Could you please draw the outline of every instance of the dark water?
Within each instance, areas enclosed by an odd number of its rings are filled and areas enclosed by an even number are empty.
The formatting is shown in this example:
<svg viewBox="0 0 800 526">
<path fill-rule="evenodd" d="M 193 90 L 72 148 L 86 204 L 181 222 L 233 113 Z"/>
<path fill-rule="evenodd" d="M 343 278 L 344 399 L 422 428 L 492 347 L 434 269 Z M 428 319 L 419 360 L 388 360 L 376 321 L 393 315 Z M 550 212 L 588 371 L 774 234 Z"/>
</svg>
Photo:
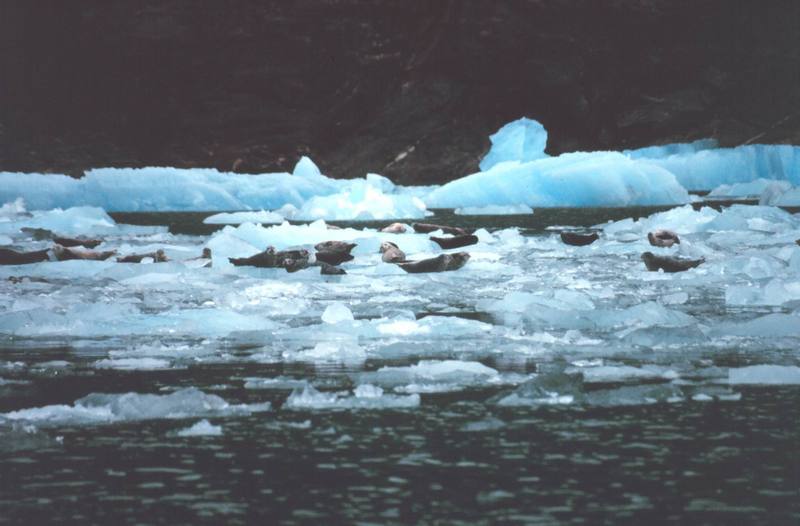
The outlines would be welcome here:
<svg viewBox="0 0 800 526">
<path fill-rule="evenodd" d="M 492 387 L 423 396 L 418 409 L 313 411 L 282 409 L 290 389 L 245 389 L 246 378 L 301 377 L 332 389 L 352 388 L 352 374 L 393 363 L 367 361 L 361 369 L 294 363 L 256 363 L 246 359 L 251 349 L 237 344 L 223 349 L 230 362 L 155 371 L 108 371 L 91 367 L 92 361 L 106 356 L 107 348 L 101 344 L 40 347 L 11 340 L 0 341 L 1 360 L 23 365 L 2 375 L 15 383 L 0 384 L 0 412 L 72 402 L 89 393 L 162 393 L 190 385 L 234 403 L 272 402 L 272 410 L 247 416 L 208 417 L 212 424 L 223 426 L 223 436 L 178 437 L 175 431 L 195 424 L 198 419 L 158 419 L 103 425 L 63 425 L 31 431 L 21 426 L 0 429 L 0 523 L 19 524 L 525 524 L 800 524 L 800 387 L 737 387 L 742 399 L 608 407 L 573 406 L 501 407 L 493 402 L 513 388 Z M 653 214 L 656 208 L 587 210 L 565 209 L 538 210 L 531 216 L 471 217 L 440 211 L 428 221 L 494 229 L 518 226 L 531 235 L 554 225 L 590 226 L 609 220 Z M 709 348 L 678 358 L 646 351 L 622 360 L 681 360 L 717 366 L 757 362 L 763 357 L 744 350 Z M 205 213 L 113 215 L 120 222 L 168 225 L 173 233 L 208 234 L 221 226 L 200 224 Z M 503 364 L 486 349 L 481 361 L 499 369 L 530 373 L 542 365 L 535 360 Z M 796 349 L 783 348 L 773 361 L 793 363 Z M 36 368 L 44 362 L 69 364 Z"/>
</svg>

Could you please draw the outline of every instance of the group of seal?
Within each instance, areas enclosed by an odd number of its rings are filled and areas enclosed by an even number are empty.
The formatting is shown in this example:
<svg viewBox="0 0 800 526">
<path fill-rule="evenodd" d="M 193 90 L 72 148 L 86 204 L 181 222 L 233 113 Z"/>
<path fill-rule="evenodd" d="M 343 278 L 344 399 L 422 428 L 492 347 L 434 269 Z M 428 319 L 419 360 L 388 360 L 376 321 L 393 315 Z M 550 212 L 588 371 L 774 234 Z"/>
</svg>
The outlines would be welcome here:
<svg viewBox="0 0 800 526">
<path fill-rule="evenodd" d="M 100 239 L 80 237 L 74 238 L 59 236 L 45 229 L 25 229 L 26 232 L 31 234 L 38 239 L 50 239 L 54 241 L 50 248 L 33 251 L 23 252 L 5 248 L 0 248 L 0 265 L 17 265 L 30 264 L 48 261 L 59 261 L 78 260 L 101 261 L 106 260 L 117 255 L 118 251 L 114 249 L 108 250 L 93 250 L 104 241 Z M 170 261 L 163 249 L 159 249 L 154 252 L 120 256 L 115 260 L 119 263 L 140 263 L 147 262 L 160 263 Z M 211 249 L 206 247 L 199 258 L 192 258 L 186 261 L 205 260 L 202 266 L 211 267 Z"/>
<path fill-rule="evenodd" d="M 655 271 L 662 270 L 669 273 L 680 272 L 695 268 L 705 262 L 705 258 L 693 259 L 674 256 L 656 255 L 648 251 L 640 255 L 648 271 Z M 647 233 L 648 242 L 653 246 L 668 248 L 680 243 L 680 239 L 677 233 L 664 229 L 659 229 Z M 563 243 L 574 246 L 587 246 L 598 240 L 600 236 L 596 231 L 587 234 L 564 231 L 559 234 Z"/>
</svg>

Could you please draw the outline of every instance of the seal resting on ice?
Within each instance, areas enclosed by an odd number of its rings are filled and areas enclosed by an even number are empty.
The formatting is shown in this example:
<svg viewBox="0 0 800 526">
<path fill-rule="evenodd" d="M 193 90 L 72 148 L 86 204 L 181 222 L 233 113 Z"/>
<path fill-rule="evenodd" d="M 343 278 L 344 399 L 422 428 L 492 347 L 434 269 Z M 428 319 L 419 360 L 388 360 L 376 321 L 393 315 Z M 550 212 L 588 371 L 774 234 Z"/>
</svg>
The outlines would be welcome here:
<svg viewBox="0 0 800 526">
<path fill-rule="evenodd" d="M 151 258 L 154 263 L 168 262 L 169 260 L 162 249 L 158 249 L 156 252 L 140 254 L 131 254 L 121 257 L 117 258 L 117 262 L 124 263 L 140 263 L 147 258 Z"/>
<path fill-rule="evenodd" d="M 458 235 L 451 237 L 439 237 L 431 236 L 430 240 L 436 243 L 443 249 L 449 249 L 458 248 L 479 243 L 478 237 L 472 234 L 467 235 Z"/>
<path fill-rule="evenodd" d="M 471 256 L 465 252 L 459 252 L 451 254 L 442 254 L 436 257 L 417 261 L 409 261 L 397 263 L 402 269 L 409 273 L 419 273 L 438 272 L 458 270 L 464 266 Z"/>
<path fill-rule="evenodd" d="M 657 256 L 650 252 L 644 252 L 641 257 L 645 264 L 648 271 L 656 271 L 661 270 L 670 273 L 686 271 L 696 267 L 705 262 L 705 258 L 695 259 L 691 259 L 668 256 Z"/>
<path fill-rule="evenodd" d="M 386 241 L 381 243 L 380 248 L 380 252 L 382 255 L 382 261 L 389 263 L 397 263 L 406 261 L 406 255 L 395 243 Z"/>
<path fill-rule="evenodd" d="M 416 233 L 429 233 L 440 229 L 442 232 L 456 236 L 460 236 L 472 234 L 473 231 L 458 227 L 454 227 L 425 223 L 413 223 L 412 227 Z"/>
<path fill-rule="evenodd" d="M 25 252 L 21 252 L 10 249 L 0 248 L 0 265 L 15 265 L 30 264 L 50 260 L 51 250 L 44 250 Z"/>
<path fill-rule="evenodd" d="M 563 243 L 573 246 L 588 246 L 600 238 L 597 232 L 593 232 L 589 234 L 583 234 L 572 232 L 561 232 L 560 237 Z"/>
<path fill-rule="evenodd" d="M 670 247 L 676 244 L 680 244 L 680 240 L 676 232 L 668 230 L 660 229 L 648 233 L 647 237 L 650 244 L 657 247 Z"/>
<path fill-rule="evenodd" d="M 54 244 L 52 250 L 54 257 L 59 261 L 73 260 L 77 259 L 82 260 L 105 260 L 117 254 L 117 250 L 103 251 L 97 251 L 86 249 L 81 249 L 74 247 L 64 247 L 58 244 Z"/>
</svg>

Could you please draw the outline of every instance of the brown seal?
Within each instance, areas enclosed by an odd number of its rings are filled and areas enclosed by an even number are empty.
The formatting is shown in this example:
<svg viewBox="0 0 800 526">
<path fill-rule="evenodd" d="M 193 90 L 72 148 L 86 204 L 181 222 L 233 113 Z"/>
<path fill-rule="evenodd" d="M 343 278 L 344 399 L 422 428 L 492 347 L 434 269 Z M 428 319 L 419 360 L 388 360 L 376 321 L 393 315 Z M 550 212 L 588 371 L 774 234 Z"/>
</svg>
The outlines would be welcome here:
<svg viewBox="0 0 800 526">
<path fill-rule="evenodd" d="M 75 260 L 105 260 L 117 254 L 117 250 L 103 251 L 97 251 L 86 249 L 80 249 L 76 247 L 68 248 L 54 243 L 52 250 L 54 256 L 58 261 Z"/>
<path fill-rule="evenodd" d="M 479 240 L 477 236 L 470 234 L 468 235 L 458 235 L 446 238 L 431 236 L 429 240 L 433 241 L 443 249 L 449 249 L 458 248 L 475 244 L 477 244 Z"/>
<path fill-rule="evenodd" d="M 469 230 L 459 227 L 454 227 L 425 223 L 413 223 L 412 227 L 416 233 L 429 233 L 437 230 L 441 230 L 445 233 L 456 236 L 460 236 L 472 234 L 473 230 Z"/>
<path fill-rule="evenodd" d="M 406 226 L 401 223 L 393 223 L 379 230 L 384 233 L 397 233 L 397 234 L 406 232 Z"/>
<path fill-rule="evenodd" d="M 590 234 L 581 234 L 573 232 L 561 232 L 560 237 L 563 243 L 573 246 L 588 246 L 600 238 L 597 232 L 593 232 Z"/>
<path fill-rule="evenodd" d="M 660 229 L 648 233 L 647 237 L 650 244 L 657 247 L 670 247 L 676 244 L 680 244 L 680 240 L 676 232 L 668 230 Z"/>
<path fill-rule="evenodd" d="M 465 252 L 460 252 L 451 254 L 442 254 L 434 258 L 417 261 L 408 261 L 397 264 L 407 272 L 412 273 L 416 273 L 439 272 L 457 270 L 463 267 L 471 256 Z"/>
<path fill-rule="evenodd" d="M 389 263 L 397 263 L 406 261 L 406 255 L 395 243 L 386 241 L 380 244 L 380 252 L 382 255 L 382 261 Z"/>
<path fill-rule="evenodd" d="M 641 257 L 645 264 L 648 271 L 656 271 L 661 270 L 670 273 L 686 271 L 696 267 L 705 262 L 704 257 L 696 260 L 667 256 L 657 256 L 650 252 L 644 252 Z"/>
<path fill-rule="evenodd" d="M 10 249 L 0 248 L 0 265 L 15 265 L 30 264 L 50 260 L 50 250 L 44 250 L 25 252 L 20 252 Z"/>
<path fill-rule="evenodd" d="M 117 257 L 117 262 L 124 263 L 141 263 L 144 259 L 148 258 L 152 258 L 154 263 L 168 262 L 169 260 L 162 249 L 158 249 L 157 251 L 152 253 L 136 254 L 131 254 L 118 258 Z"/>
</svg>

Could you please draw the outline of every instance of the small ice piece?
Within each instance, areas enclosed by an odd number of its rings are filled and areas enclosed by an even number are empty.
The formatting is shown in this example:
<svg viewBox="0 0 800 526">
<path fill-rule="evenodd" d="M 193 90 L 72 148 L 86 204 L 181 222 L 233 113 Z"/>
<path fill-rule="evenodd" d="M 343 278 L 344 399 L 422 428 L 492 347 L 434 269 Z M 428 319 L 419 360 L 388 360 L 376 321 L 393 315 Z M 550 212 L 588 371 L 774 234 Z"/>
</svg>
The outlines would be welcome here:
<svg viewBox="0 0 800 526">
<path fill-rule="evenodd" d="M 609 383 L 640 382 L 648 380 L 671 380 L 677 377 L 677 373 L 672 370 L 653 366 L 647 367 L 637 367 L 620 365 L 618 366 L 606 365 L 583 368 L 568 368 L 565 372 L 569 374 L 578 372 L 582 374 L 584 383 Z"/>
<path fill-rule="evenodd" d="M 326 307 L 326 308 L 321 317 L 323 322 L 329 324 L 334 324 L 347 321 L 353 321 L 354 319 L 353 315 L 349 308 L 342 303 L 336 302 Z"/>
<path fill-rule="evenodd" d="M 497 164 L 506 161 L 529 161 L 546 157 L 545 151 L 547 139 L 547 131 L 538 121 L 527 118 L 521 118 L 503 126 L 494 134 L 489 137 L 492 145 L 490 150 L 480 163 L 480 169 L 485 172 Z"/>
<path fill-rule="evenodd" d="M 178 431 L 176 435 L 180 437 L 214 436 L 221 436 L 223 433 L 221 426 L 213 426 L 208 420 L 204 419 L 187 428 Z"/>
<path fill-rule="evenodd" d="M 154 370 L 170 368 L 171 362 L 167 360 L 147 357 L 135 358 L 129 358 L 107 359 L 100 360 L 94 363 L 94 368 L 105 369 L 130 370 Z"/>
<path fill-rule="evenodd" d="M 497 370 L 473 361 L 469 362 L 456 360 L 423 360 L 414 365 L 393 367 L 385 366 L 374 372 L 363 373 L 359 375 L 360 381 L 385 387 L 415 386 L 411 389 L 402 389 L 408 392 L 437 392 L 442 390 L 432 386 L 446 386 L 444 390 L 459 390 L 465 387 L 501 383 L 501 378 Z"/>
<path fill-rule="evenodd" d="M 286 219 L 280 214 L 275 212 L 260 210 L 259 212 L 251 211 L 228 213 L 218 213 L 205 218 L 203 221 L 204 224 L 230 224 L 237 225 L 245 222 L 267 224 L 281 224 Z"/>
<path fill-rule="evenodd" d="M 490 205 L 479 207 L 468 207 L 458 208 L 455 210 L 455 214 L 460 215 L 517 215 L 530 214 L 534 213 L 533 208 L 523 204 L 521 205 Z"/>
<path fill-rule="evenodd" d="M 0 417 L 10 420 L 34 421 L 41 425 L 106 423 L 165 418 L 181 418 L 210 415 L 248 415 L 254 412 L 266 411 L 270 409 L 270 403 L 231 405 L 217 395 L 210 395 L 192 387 L 182 389 L 166 395 L 128 393 L 122 394 L 111 394 L 93 393 L 76 401 L 73 406 L 61 405 L 52 405 L 4 413 Z"/>
<path fill-rule="evenodd" d="M 303 379 L 297 379 L 280 376 L 282 377 L 270 378 L 249 378 L 245 379 L 244 387 L 247 389 L 292 389 L 305 387 L 308 383 L 308 381 Z"/>
<path fill-rule="evenodd" d="M 800 384 L 800 366 L 768 365 L 764 364 L 729 369 L 728 383 L 732 385 L 796 385 Z"/>
<path fill-rule="evenodd" d="M 382 388 L 368 384 L 363 384 L 356 387 L 354 391 L 354 396 L 361 398 L 378 398 L 382 396 L 384 392 Z"/>
<path fill-rule="evenodd" d="M 354 409 L 377 409 L 412 408 L 419 406 L 420 398 L 418 394 L 414 394 L 406 396 L 390 395 L 384 394 L 373 386 L 363 386 L 352 396 L 321 392 L 309 385 L 302 389 L 295 389 L 285 402 L 284 407 L 288 409 L 302 410 L 331 409 L 335 410 Z"/>
<path fill-rule="evenodd" d="M 363 348 L 362 348 L 353 341 L 324 341 L 316 344 L 314 348 L 309 350 L 303 350 L 293 354 L 288 353 L 284 353 L 284 357 L 292 361 L 315 362 L 339 362 L 351 364 L 360 363 L 366 361 L 367 355 Z"/>
</svg>

